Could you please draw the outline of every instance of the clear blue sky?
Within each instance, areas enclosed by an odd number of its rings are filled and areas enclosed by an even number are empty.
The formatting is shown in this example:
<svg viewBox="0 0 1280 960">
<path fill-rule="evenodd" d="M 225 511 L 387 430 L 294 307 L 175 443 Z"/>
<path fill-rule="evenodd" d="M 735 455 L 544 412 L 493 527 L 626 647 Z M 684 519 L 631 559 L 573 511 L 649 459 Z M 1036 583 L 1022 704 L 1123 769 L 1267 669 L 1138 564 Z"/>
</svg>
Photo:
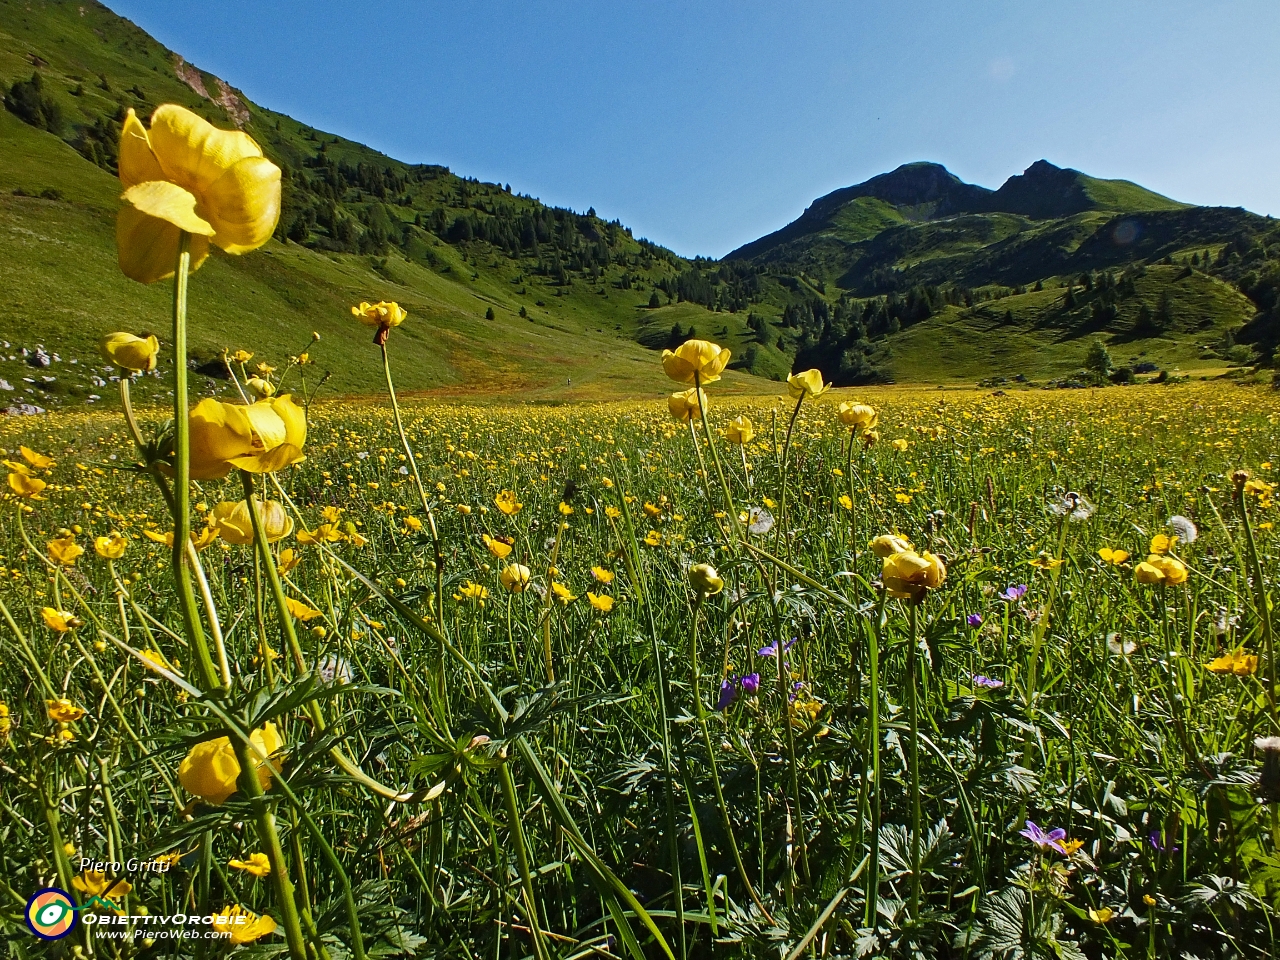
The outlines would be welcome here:
<svg viewBox="0 0 1280 960">
<path fill-rule="evenodd" d="M 717 256 L 793 220 L 813 198 L 913 160 L 938 160 L 964 179 L 993 188 L 1041 157 L 1100 177 L 1129 179 L 1185 202 L 1231 205 L 1280 216 L 1280 4 L 1275 0 L 1100 0 L 972 0 L 904 0 L 673 2 L 427 2 L 423 0 L 201 0 L 107 0 L 109 5 L 197 65 L 226 79 L 259 103 L 411 162 L 433 162 L 580 211 L 589 207 L 682 254 Z"/>
</svg>

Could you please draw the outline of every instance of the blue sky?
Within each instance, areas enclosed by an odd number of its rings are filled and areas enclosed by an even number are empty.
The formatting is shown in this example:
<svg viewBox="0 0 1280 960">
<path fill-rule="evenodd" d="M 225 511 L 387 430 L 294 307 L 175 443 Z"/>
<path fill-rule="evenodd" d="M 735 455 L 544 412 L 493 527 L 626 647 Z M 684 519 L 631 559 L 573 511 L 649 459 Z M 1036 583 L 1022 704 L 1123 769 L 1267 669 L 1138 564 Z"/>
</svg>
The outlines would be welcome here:
<svg viewBox="0 0 1280 960">
<path fill-rule="evenodd" d="M 501 182 L 553 204 L 597 212 L 685 255 L 719 256 L 792 220 L 816 197 L 917 159 L 942 162 L 963 179 L 993 188 L 1041 157 L 1101 177 L 1129 179 L 1183 201 L 1236 206 L 1280 216 L 1280 5 L 1273 0 L 1125 2 L 874 0 L 767 2 L 470 2 L 295 0 L 107 0 L 109 5 L 197 65 L 226 79 L 259 103 L 411 162 L 444 163 L 460 174 Z"/>
</svg>

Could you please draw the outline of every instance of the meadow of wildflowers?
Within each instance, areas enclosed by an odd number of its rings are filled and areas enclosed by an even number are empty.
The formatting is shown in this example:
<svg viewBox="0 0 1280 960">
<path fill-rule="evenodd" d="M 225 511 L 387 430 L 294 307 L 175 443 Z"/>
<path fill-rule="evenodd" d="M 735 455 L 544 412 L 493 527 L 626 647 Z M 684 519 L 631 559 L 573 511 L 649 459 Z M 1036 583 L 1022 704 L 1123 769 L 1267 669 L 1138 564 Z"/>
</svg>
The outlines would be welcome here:
<svg viewBox="0 0 1280 960">
<path fill-rule="evenodd" d="M 1272 956 L 1280 870 L 1280 723 L 1275 696 L 1275 395 L 1241 386 L 1189 385 L 1006 395 L 912 388 L 831 393 L 814 370 L 793 376 L 782 398 L 719 400 L 715 389 L 729 352 L 694 339 L 654 360 L 672 384 L 670 399 L 559 407 L 398 402 L 394 392 L 396 326 L 427 321 L 386 302 L 353 305 L 350 341 L 311 348 L 367 351 L 371 382 L 386 380 L 382 399 L 309 404 L 290 392 L 297 358 L 262 358 L 250 376 L 251 343 L 226 358 L 242 402 L 188 401 L 184 356 L 188 281 L 211 244 L 247 256 L 275 227 L 280 183 L 250 139 L 165 107 L 145 127 L 131 115 L 121 144 L 121 268 L 134 280 L 174 283 L 173 335 L 163 341 L 104 330 L 103 353 L 121 369 L 121 410 L 0 423 L 8 479 L 0 525 L 0 936 L 9 956 L 95 956 L 484 957 L 693 956 L 1184 957 Z M 176 357 L 173 410 L 132 409 L 127 384 L 165 349 Z M 30 897 L 56 887 L 82 910 L 61 940 L 37 940 Z M 222 940 L 187 940 L 145 917 L 206 915 Z M 105 938 L 101 917 L 136 937 Z"/>
</svg>

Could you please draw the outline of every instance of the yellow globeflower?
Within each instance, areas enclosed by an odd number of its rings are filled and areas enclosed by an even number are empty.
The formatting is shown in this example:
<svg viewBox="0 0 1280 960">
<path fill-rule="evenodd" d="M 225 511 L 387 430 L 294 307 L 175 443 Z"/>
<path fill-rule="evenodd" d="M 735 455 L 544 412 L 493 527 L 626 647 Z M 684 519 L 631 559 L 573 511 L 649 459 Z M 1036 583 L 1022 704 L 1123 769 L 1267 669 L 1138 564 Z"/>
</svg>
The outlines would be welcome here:
<svg viewBox="0 0 1280 960">
<path fill-rule="evenodd" d="M 125 203 L 117 218 L 118 263 L 127 277 L 150 284 L 174 274 L 181 232 L 190 233 L 191 270 L 197 269 L 207 257 L 210 241 L 229 254 L 242 254 L 264 245 L 275 230 L 281 205 L 281 171 L 245 132 L 219 130 L 196 114 L 180 106 L 165 103 L 153 112 L 149 131 L 129 109 L 120 137 L 118 167 Z"/>
<path fill-rule="evenodd" d="M 179 780 L 185 790 L 211 804 L 220 805 L 236 791 L 241 768 L 229 738 L 225 736 L 195 744 L 179 766 Z M 274 722 L 268 722 L 250 734 L 250 742 L 269 759 L 284 746 Z M 279 771 L 276 762 L 262 762 L 251 749 L 255 769 L 263 789 L 269 789 L 273 774 Z"/>
<path fill-rule="evenodd" d="M 669 396 L 668 403 L 669 412 L 676 421 L 683 423 L 687 423 L 700 416 L 699 402 L 706 408 L 708 401 L 705 392 L 699 389 L 692 388 L 688 390 L 674 393 Z"/>
<path fill-rule="evenodd" d="M 729 421 L 725 431 L 725 438 L 731 443 L 738 445 L 744 445 L 752 440 L 755 434 L 754 426 L 751 420 L 744 415 L 740 415 Z"/>
<path fill-rule="evenodd" d="M 381 346 L 385 343 L 392 328 L 401 324 L 407 316 L 407 312 L 396 303 L 383 301 L 373 304 L 362 301 L 359 305 L 351 308 L 351 312 L 361 323 L 378 328 L 374 338 L 374 343 Z"/>
<path fill-rule="evenodd" d="M 592 566 L 591 571 L 594 578 L 602 584 L 607 584 L 612 583 L 615 578 L 614 573 L 600 566 Z"/>
<path fill-rule="evenodd" d="M 84 624 L 72 612 L 59 610 L 51 607 L 42 607 L 42 618 L 47 627 L 59 633 L 65 633 Z"/>
<path fill-rule="evenodd" d="M 153 335 L 143 338 L 124 332 L 116 332 L 105 335 L 100 342 L 100 349 L 103 356 L 120 369 L 127 371 L 150 371 L 155 369 L 159 345 L 157 338 Z"/>
<path fill-rule="evenodd" d="M 1140 583 L 1151 585 L 1157 584 L 1178 585 L 1185 583 L 1188 578 L 1188 570 L 1182 562 L 1171 556 L 1152 553 L 1146 560 L 1135 567 L 1135 578 Z"/>
<path fill-rule="evenodd" d="M 591 606 L 598 611 L 602 613 L 609 613 L 613 608 L 615 602 L 613 598 L 607 595 L 598 595 L 593 592 L 588 591 L 586 595 Z"/>
<path fill-rule="evenodd" d="M 234 858 L 229 860 L 228 867 L 241 870 L 258 878 L 263 878 L 271 874 L 271 866 L 267 854 L 256 852 L 249 855 L 248 861 Z"/>
<path fill-rule="evenodd" d="M 1177 536 L 1171 536 L 1161 533 L 1152 537 L 1150 543 L 1150 552 L 1154 554 L 1165 554 L 1171 551 L 1176 544 Z"/>
<path fill-rule="evenodd" d="M 191 477 L 198 480 L 223 478 L 235 467 L 254 473 L 275 472 L 304 459 L 302 452 L 307 430 L 304 411 L 292 401 L 291 395 L 285 394 L 270 400 L 263 400 L 249 405 L 226 403 L 211 398 L 203 400 L 192 409 L 190 416 Z"/>
<path fill-rule="evenodd" d="M 913 551 L 913 545 L 907 539 L 895 534 L 886 534 L 878 536 L 871 541 L 869 546 L 873 554 L 882 559 L 901 553 Z"/>
<path fill-rule="evenodd" d="M 246 381 L 245 386 L 260 400 L 270 399 L 276 393 L 276 387 L 267 380 L 257 377 L 252 377 Z"/>
<path fill-rule="evenodd" d="M 664 350 L 662 356 L 662 366 L 668 377 L 680 383 L 695 384 L 706 384 L 719 380 L 731 356 L 731 351 L 705 340 L 692 339 L 686 341 L 674 351 Z"/>
<path fill-rule="evenodd" d="M 128 544 L 128 539 L 117 532 L 113 531 L 108 535 L 95 538 L 94 543 L 94 548 L 97 555 L 105 559 L 119 559 L 123 554 Z"/>
<path fill-rule="evenodd" d="M 522 508 L 523 504 L 518 501 L 516 495 L 513 491 L 504 489 L 495 496 L 495 504 L 502 513 L 509 516 L 518 513 Z"/>
<path fill-rule="evenodd" d="M 85 715 L 86 711 L 65 698 L 46 700 L 47 713 L 50 720 L 59 723 L 69 723 L 77 721 Z"/>
<path fill-rule="evenodd" d="M 45 455 L 39 453 L 24 445 L 20 445 L 19 450 L 22 456 L 33 466 L 39 469 L 47 469 L 52 467 L 55 463 L 53 459 Z"/>
<path fill-rule="evenodd" d="M 806 396 L 815 398 L 820 396 L 831 388 L 831 384 L 825 384 L 820 370 L 814 368 L 788 376 L 788 389 L 792 398 L 799 399 Z"/>
<path fill-rule="evenodd" d="M 213 929 L 228 935 L 232 945 L 244 945 L 255 941 L 276 931 L 278 925 L 274 919 L 266 914 L 259 916 L 237 905 L 230 905 L 218 914 L 213 915 L 211 923 Z"/>
<path fill-rule="evenodd" d="M 131 883 L 124 879 L 112 878 L 97 870 L 90 870 L 82 873 L 72 879 L 73 887 L 86 897 L 103 897 L 114 900 L 121 898 L 128 894 L 133 889 Z"/>
<path fill-rule="evenodd" d="M 846 402 L 842 402 L 837 409 L 838 416 L 842 424 L 849 427 L 851 431 L 863 433 L 875 429 L 878 425 L 878 412 L 872 407 L 865 404 L 853 404 Z"/>
<path fill-rule="evenodd" d="M 238 545 L 251 545 L 254 541 L 252 520 L 247 501 L 221 502 L 211 510 L 210 525 L 224 541 Z M 264 534 L 269 544 L 276 542 L 291 534 L 294 526 L 293 521 L 282 504 L 269 500 L 257 502 Z"/>
<path fill-rule="evenodd" d="M 491 555 L 500 560 L 505 558 L 512 552 L 512 545 L 502 539 L 490 537 L 488 534 L 482 534 L 482 540 Z"/>
<path fill-rule="evenodd" d="M 8 483 L 11 491 L 17 496 L 27 498 L 36 498 L 47 486 L 46 482 L 39 478 L 26 475 L 19 472 L 11 472 L 8 476 Z"/>
<path fill-rule="evenodd" d="M 75 541 L 74 536 L 68 535 L 48 541 L 47 548 L 50 558 L 56 563 L 63 566 L 73 566 L 77 558 L 83 554 L 84 550 Z"/>
<path fill-rule="evenodd" d="M 696 592 L 705 596 L 718 594 L 723 590 L 724 582 L 712 565 L 705 563 L 690 565 L 688 572 L 690 582 Z"/>
<path fill-rule="evenodd" d="M 946 569 L 941 559 L 930 553 L 918 554 L 911 550 L 885 557 L 881 577 L 889 596 L 920 601 L 928 590 L 939 588 L 946 578 Z"/>
<path fill-rule="evenodd" d="M 503 587 L 513 593 L 523 593 L 528 587 L 531 580 L 531 572 L 528 567 L 517 563 L 512 563 L 502 569 L 499 574 L 499 579 Z"/>
<path fill-rule="evenodd" d="M 1233 674 L 1239 676 L 1248 676 L 1257 671 L 1258 657 L 1252 654 L 1247 654 L 1242 647 L 1212 660 L 1206 665 L 1206 669 L 1215 674 Z"/>
</svg>

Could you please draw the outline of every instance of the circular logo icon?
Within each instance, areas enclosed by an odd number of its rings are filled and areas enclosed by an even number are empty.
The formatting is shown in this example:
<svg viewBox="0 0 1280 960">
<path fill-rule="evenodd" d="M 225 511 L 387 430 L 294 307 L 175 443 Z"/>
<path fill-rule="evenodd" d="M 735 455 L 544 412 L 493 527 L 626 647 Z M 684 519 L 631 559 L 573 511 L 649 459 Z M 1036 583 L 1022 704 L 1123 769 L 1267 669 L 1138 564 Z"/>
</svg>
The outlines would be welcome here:
<svg viewBox="0 0 1280 960">
<path fill-rule="evenodd" d="M 26 921 L 30 929 L 37 937 L 47 940 L 58 940 L 69 934 L 75 925 L 77 917 L 75 906 L 68 894 L 60 889 L 51 887 L 39 890 L 28 900 L 25 912 Z"/>
</svg>

